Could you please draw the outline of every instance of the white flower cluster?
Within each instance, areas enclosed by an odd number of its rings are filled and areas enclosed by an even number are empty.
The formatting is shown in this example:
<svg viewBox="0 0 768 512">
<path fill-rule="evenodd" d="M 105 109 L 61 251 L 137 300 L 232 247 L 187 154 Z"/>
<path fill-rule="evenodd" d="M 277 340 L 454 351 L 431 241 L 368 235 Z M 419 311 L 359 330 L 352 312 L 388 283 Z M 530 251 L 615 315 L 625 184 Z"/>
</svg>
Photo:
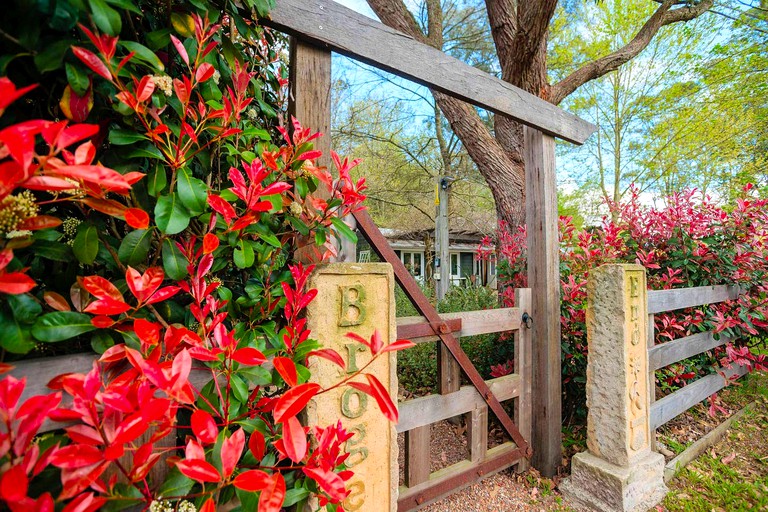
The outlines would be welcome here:
<svg viewBox="0 0 768 512">
<path fill-rule="evenodd" d="M 165 500 L 153 500 L 150 505 L 149 512 L 197 512 L 195 505 L 187 500 L 183 500 L 174 507 L 173 501 Z"/>
<path fill-rule="evenodd" d="M 156 87 L 160 89 L 165 95 L 170 97 L 173 93 L 173 82 L 172 78 L 166 75 L 152 75 L 152 79 Z"/>
</svg>

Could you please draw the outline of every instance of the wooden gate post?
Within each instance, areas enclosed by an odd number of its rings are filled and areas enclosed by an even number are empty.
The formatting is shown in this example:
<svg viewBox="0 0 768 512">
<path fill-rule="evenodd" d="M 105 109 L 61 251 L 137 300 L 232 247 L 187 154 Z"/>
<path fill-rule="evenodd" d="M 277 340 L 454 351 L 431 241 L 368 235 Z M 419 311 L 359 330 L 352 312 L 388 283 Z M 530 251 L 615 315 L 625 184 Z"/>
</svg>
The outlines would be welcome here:
<svg viewBox="0 0 768 512">
<path fill-rule="evenodd" d="M 587 285 L 588 305 L 586 315 L 588 341 L 587 396 L 588 416 L 587 441 L 588 451 L 577 454 L 572 458 L 571 477 L 559 486 L 566 496 L 596 511 L 615 512 L 645 511 L 656 505 L 666 493 L 663 477 L 665 461 L 663 455 L 650 451 L 650 396 L 652 388 L 648 380 L 647 321 L 647 295 L 645 269 L 640 265 L 610 264 L 591 271 Z"/>
<path fill-rule="evenodd" d="M 532 292 L 532 305 L 531 309 L 533 350 L 532 387 L 532 441 L 533 453 L 532 464 L 545 476 L 553 476 L 561 462 L 562 453 L 561 430 L 561 350 L 560 327 L 560 283 L 557 197 L 555 173 L 555 139 L 531 127 L 525 127 L 525 179 L 528 286 Z"/>
</svg>

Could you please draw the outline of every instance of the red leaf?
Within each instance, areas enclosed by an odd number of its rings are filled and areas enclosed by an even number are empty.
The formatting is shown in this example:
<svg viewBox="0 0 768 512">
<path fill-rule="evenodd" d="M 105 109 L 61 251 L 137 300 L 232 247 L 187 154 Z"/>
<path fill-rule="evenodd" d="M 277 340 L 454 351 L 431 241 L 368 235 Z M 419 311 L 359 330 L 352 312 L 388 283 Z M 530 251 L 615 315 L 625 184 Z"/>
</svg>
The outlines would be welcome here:
<svg viewBox="0 0 768 512">
<path fill-rule="evenodd" d="M 16 230 L 31 230 L 31 231 L 56 227 L 62 223 L 62 220 L 56 217 L 45 215 L 39 215 L 25 219 L 17 226 Z"/>
<path fill-rule="evenodd" d="M 305 152 L 300 155 L 295 159 L 297 160 L 313 160 L 321 157 L 322 155 L 322 151 L 318 150 L 312 150 Z"/>
<path fill-rule="evenodd" d="M 145 75 L 141 80 L 136 88 L 136 96 L 139 102 L 143 102 L 149 99 L 154 91 L 155 85 L 150 75 Z"/>
<path fill-rule="evenodd" d="M 215 70 L 211 64 L 207 63 L 202 63 L 196 71 L 195 78 L 197 82 L 201 83 L 206 81 L 211 78 L 214 74 Z"/>
<path fill-rule="evenodd" d="M 270 475 L 263 471 L 259 470 L 249 470 L 240 474 L 234 479 L 233 484 L 236 487 L 242 490 L 250 492 L 257 492 L 266 489 L 270 484 Z"/>
<path fill-rule="evenodd" d="M 318 483 L 319 487 L 335 500 L 341 501 L 345 499 L 348 494 L 343 479 L 337 474 L 331 471 L 326 470 L 319 467 L 316 468 L 307 467 L 303 468 L 303 472 Z"/>
<path fill-rule="evenodd" d="M 264 456 L 266 448 L 266 444 L 264 435 L 260 431 L 254 430 L 250 435 L 248 443 L 248 447 L 253 454 L 257 461 L 260 461 Z"/>
<path fill-rule="evenodd" d="M 183 61 L 189 66 L 189 57 L 186 49 L 183 44 L 178 38 L 171 34 L 170 36 L 173 44 L 177 51 L 180 55 Z"/>
<path fill-rule="evenodd" d="M 220 242 L 218 238 L 215 234 L 211 233 L 207 233 L 203 239 L 203 250 L 204 254 L 209 254 L 215 251 L 218 247 Z"/>
<path fill-rule="evenodd" d="M 277 472 L 270 476 L 269 484 L 266 488 L 262 490 L 259 500 L 258 507 L 258 512 L 280 512 L 284 499 L 286 491 L 286 487 L 284 479 L 280 472 Z"/>
<path fill-rule="evenodd" d="M 221 476 L 214 466 L 204 460 L 195 459 L 193 460 L 182 460 L 177 462 L 176 465 L 181 473 L 193 480 L 200 482 L 218 482 L 221 480 Z"/>
<path fill-rule="evenodd" d="M 381 351 L 381 353 L 391 352 L 393 351 L 397 351 L 413 347 L 415 344 L 409 340 L 401 339 L 387 345 Z"/>
<path fill-rule="evenodd" d="M 227 478 L 232 474 L 243 451 L 245 444 L 245 435 L 243 429 L 238 429 L 228 438 L 223 441 L 221 449 L 222 473 L 225 478 Z"/>
<path fill-rule="evenodd" d="M 98 75 L 110 81 L 112 80 L 112 78 L 108 68 L 100 58 L 92 52 L 84 48 L 73 46 L 72 49 L 75 56 L 79 59 L 88 67 Z"/>
<path fill-rule="evenodd" d="M 307 357 L 314 356 L 322 358 L 332 362 L 337 365 L 343 369 L 347 368 L 346 367 L 345 362 L 339 353 L 332 349 L 327 348 L 313 351 L 312 351 L 307 354 Z"/>
<path fill-rule="evenodd" d="M 398 419 L 398 411 L 389 394 L 389 393 L 375 376 L 371 374 L 364 374 L 369 383 L 371 388 L 371 396 L 373 396 L 382 412 L 390 421 L 397 423 Z"/>
<path fill-rule="evenodd" d="M 282 357 L 275 357 L 272 362 L 275 368 L 287 384 L 292 387 L 296 386 L 297 382 L 297 371 L 294 362 L 290 358 Z"/>
<path fill-rule="evenodd" d="M 204 444 L 210 444 L 215 442 L 219 431 L 217 426 L 212 416 L 207 412 L 201 409 L 197 409 L 191 416 L 191 428 L 196 437 Z"/>
<path fill-rule="evenodd" d="M 0 480 L 0 496 L 8 503 L 15 503 L 27 497 L 28 485 L 29 482 L 23 466 L 20 464 L 12 467 L 5 472 Z"/>
<path fill-rule="evenodd" d="M 373 351 L 371 345 L 370 341 L 357 334 L 353 332 L 350 332 L 345 334 L 345 336 L 358 342 L 366 346 Z"/>
<path fill-rule="evenodd" d="M 44 301 L 53 309 L 59 311 L 70 311 L 71 309 L 68 303 L 64 297 L 59 294 L 55 292 L 50 291 L 46 291 L 43 296 Z"/>
<path fill-rule="evenodd" d="M 286 453 L 291 460 L 297 463 L 304 459 L 307 449 L 307 439 L 304 429 L 296 417 L 293 416 L 283 423 L 283 445 Z"/>
<path fill-rule="evenodd" d="M 216 512 L 215 505 L 215 503 L 213 499 L 208 499 L 204 504 L 199 510 L 199 512 Z"/>
<path fill-rule="evenodd" d="M 139 318 L 135 320 L 133 325 L 134 331 L 141 341 L 144 344 L 148 346 L 155 345 L 159 342 L 161 326 L 154 322 Z"/>
<path fill-rule="evenodd" d="M 246 347 L 235 351 L 232 355 L 233 360 L 245 365 L 253 366 L 257 366 L 265 363 L 267 360 L 263 353 L 254 348 Z"/>
<path fill-rule="evenodd" d="M 138 208 L 128 208 L 124 213 L 125 219 L 129 226 L 135 229 L 146 229 L 149 225 L 149 215 L 144 211 Z"/>
<path fill-rule="evenodd" d="M 131 309 L 130 305 L 124 302 L 110 298 L 105 298 L 94 301 L 87 306 L 83 311 L 96 315 L 104 315 L 108 316 L 113 315 L 118 315 L 126 312 Z"/>
<path fill-rule="evenodd" d="M 273 415 L 276 422 L 281 422 L 297 415 L 318 392 L 321 388 L 317 383 L 305 383 L 290 389 L 277 400 L 273 411 Z"/>
<path fill-rule="evenodd" d="M 166 300 L 175 295 L 182 289 L 176 286 L 168 286 L 160 289 L 155 292 L 150 298 L 147 302 L 147 304 L 152 304 Z"/>
<path fill-rule="evenodd" d="M 13 295 L 26 293 L 36 286 L 35 281 L 27 275 L 20 272 L 12 272 L 10 273 L 0 274 L 0 293 L 15 294 Z"/>
<path fill-rule="evenodd" d="M 236 212 L 232 205 L 221 197 L 216 195 L 210 194 L 207 199 L 208 203 L 215 211 L 223 216 L 227 224 L 230 225 L 232 220 L 236 215 Z"/>
<path fill-rule="evenodd" d="M 142 303 L 152 296 L 161 284 L 164 278 L 164 273 L 162 269 L 158 267 L 150 267 L 142 274 L 129 266 L 126 271 L 126 281 L 129 288 L 135 297 Z"/>
<path fill-rule="evenodd" d="M 57 168 L 53 171 L 57 174 L 92 183 L 112 192 L 127 192 L 132 188 L 122 175 L 113 170 L 97 165 L 72 165 Z"/>
<path fill-rule="evenodd" d="M 107 316 L 97 316 L 91 319 L 92 325 L 98 328 L 109 328 L 115 324 L 115 320 Z"/>
<path fill-rule="evenodd" d="M 95 496 L 93 492 L 80 494 L 63 508 L 62 512 L 92 512 L 100 509 L 106 502 L 106 498 Z"/>
<path fill-rule="evenodd" d="M 114 200 L 85 197 L 80 201 L 97 211 L 115 217 L 123 218 L 126 207 Z"/>
<path fill-rule="evenodd" d="M 83 278 L 81 281 L 82 286 L 90 293 L 99 299 L 106 299 L 110 298 L 114 300 L 122 302 L 123 300 L 123 295 L 115 285 L 103 277 L 94 275 Z"/>
<path fill-rule="evenodd" d="M 373 354 L 378 354 L 383 347 L 383 342 L 379 330 L 375 329 L 373 334 L 371 338 L 371 342 L 370 344 Z"/>
<path fill-rule="evenodd" d="M 71 126 L 63 128 L 56 138 L 56 145 L 57 149 L 62 149 L 81 141 L 95 136 L 99 131 L 99 125 L 95 124 L 76 124 Z M 115 171 L 109 170 L 119 176 Z"/>
<path fill-rule="evenodd" d="M 64 469 L 74 469 L 92 465 L 103 461 L 103 455 L 100 449 L 93 446 L 80 444 L 72 444 L 59 449 L 51 457 L 51 465 Z"/>
</svg>

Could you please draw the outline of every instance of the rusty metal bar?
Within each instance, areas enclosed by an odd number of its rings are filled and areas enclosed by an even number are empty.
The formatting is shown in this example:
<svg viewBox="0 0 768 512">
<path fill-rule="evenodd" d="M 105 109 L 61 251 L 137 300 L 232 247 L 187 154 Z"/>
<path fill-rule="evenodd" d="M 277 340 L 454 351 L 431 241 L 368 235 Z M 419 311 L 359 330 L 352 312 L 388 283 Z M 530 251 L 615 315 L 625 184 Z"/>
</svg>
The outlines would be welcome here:
<svg viewBox="0 0 768 512">
<path fill-rule="evenodd" d="M 417 282 L 391 248 L 365 209 L 354 214 L 359 229 L 379 256 L 392 265 L 396 279 L 418 311 L 430 324 L 439 325 L 444 323 L 436 310 L 423 293 Z M 533 451 L 519 432 L 516 426 L 465 353 L 455 337 L 449 332 L 440 332 L 442 329 L 435 329 L 434 334 L 438 336 L 451 353 L 469 379 L 501 423 L 504 429 L 510 436 L 525 457 L 530 457 Z"/>
</svg>

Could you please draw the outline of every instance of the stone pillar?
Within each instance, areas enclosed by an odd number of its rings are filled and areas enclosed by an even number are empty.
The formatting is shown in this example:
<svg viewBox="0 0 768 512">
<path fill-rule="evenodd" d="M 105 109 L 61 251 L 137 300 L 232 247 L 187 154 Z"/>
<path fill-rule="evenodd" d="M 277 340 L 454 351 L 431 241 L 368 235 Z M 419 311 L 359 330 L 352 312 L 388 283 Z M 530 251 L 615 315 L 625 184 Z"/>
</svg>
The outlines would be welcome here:
<svg viewBox="0 0 768 512">
<path fill-rule="evenodd" d="M 610 512 L 645 511 L 657 504 L 667 491 L 663 481 L 664 457 L 651 451 L 649 415 L 650 393 L 646 339 L 647 321 L 647 293 L 645 272 L 642 266 L 612 264 L 602 266 L 592 271 L 587 284 L 588 304 L 586 318 L 588 339 L 587 398 L 588 413 L 587 452 L 577 454 L 572 458 L 571 476 L 559 486 L 567 497 L 594 510 Z"/>
<path fill-rule="evenodd" d="M 393 270 L 389 263 L 333 263 L 319 267 L 309 279 L 309 286 L 318 290 L 318 295 L 308 308 L 308 325 L 314 339 L 320 340 L 324 348 L 333 348 L 344 358 L 350 375 L 370 362 L 371 354 L 367 348 L 346 337 L 346 333 L 353 332 L 367 339 L 378 329 L 385 343 L 394 342 L 396 335 Z M 320 395 L 311 401 L 307 408 L 307 424 L 323 426 L 334 424 L 340 419 L 347 430 L 355 433 L 345 446 L 350 455 L 346 465 L 356 474 L 346 485 L 351 494 L 343 504 L 345 510 L 350 512 L 375 510 L 385 512 L 395 512 L 397 508 L 398 476 L 398 450 L 395 426 L 383 416 L 374 399 L 355 389 L 345 386 Z M 396 358 L 395 352 L 381 356 L 364 371 L 374 374 L 387 389 L 395 402 L 397 397 Z M 314 357 L 309 360 L 312 380 L 324 387 L 330 387 L 348 375 L 336 365 L 326 360 Z"/>
</svg>

